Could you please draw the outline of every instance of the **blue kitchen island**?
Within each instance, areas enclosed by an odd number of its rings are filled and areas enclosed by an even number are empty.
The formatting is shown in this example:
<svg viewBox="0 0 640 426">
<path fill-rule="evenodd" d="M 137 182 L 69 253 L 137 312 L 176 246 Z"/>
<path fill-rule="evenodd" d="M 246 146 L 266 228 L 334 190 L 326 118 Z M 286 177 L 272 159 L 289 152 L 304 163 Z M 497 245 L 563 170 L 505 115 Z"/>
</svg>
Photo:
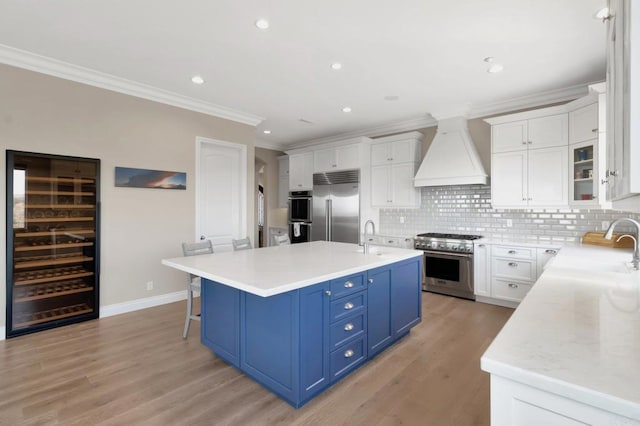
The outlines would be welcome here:
<svg viewBox="0 0 640 426">
<path fill-rule="evenodd" d="M 219 356 L 281 397 L 295 407 L 299 407 L 407 334 L 421 319 L 421 251 L 381 247 L 374 247 L 370 254 L 363 254 L 361 247 L 351 244 L 319 241 L 315 242 L 242 251 L 162 260 L 164 264 L 202 277 L 202 312 L 201 341 Z"/>
</svg>

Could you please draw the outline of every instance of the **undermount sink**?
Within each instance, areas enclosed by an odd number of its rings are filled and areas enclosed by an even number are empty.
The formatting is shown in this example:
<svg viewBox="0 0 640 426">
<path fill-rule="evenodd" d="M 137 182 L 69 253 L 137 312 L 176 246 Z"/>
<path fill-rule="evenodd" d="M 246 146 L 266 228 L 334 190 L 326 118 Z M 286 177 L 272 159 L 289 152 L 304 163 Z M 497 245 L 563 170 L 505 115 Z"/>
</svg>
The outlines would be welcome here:
<svg viewBox="0 0 640 426">
<path fill-rule="evenodd" d="M 369 245 L 369 249 L 368 254 L 373 255 L 381 256 L 387 254 L 388 254 L 394 249 L 386 246 L 374 245 Z M 364 253 L 364 247 L 360 247 L 355 251 L 358 253 Z"/>
</svg>

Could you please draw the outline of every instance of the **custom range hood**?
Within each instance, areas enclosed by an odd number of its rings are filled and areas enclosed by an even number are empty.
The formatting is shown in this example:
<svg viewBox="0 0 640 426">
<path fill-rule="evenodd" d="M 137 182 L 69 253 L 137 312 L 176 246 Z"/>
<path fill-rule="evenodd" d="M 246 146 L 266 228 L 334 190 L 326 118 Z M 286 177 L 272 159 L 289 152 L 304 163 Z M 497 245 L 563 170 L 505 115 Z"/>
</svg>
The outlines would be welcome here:
<svg viewBox="0 0 640 426">
<path fill-rule="evenodd" d="M 466 117 L 453 117 L 438 121 L 437 133 L 432 142 L 414 178 L 414 187 L 431 186 L 487 184 L 488 177 L 481 162 L 475 145 L 471 138 L 467 125 Z"/>
</svg>

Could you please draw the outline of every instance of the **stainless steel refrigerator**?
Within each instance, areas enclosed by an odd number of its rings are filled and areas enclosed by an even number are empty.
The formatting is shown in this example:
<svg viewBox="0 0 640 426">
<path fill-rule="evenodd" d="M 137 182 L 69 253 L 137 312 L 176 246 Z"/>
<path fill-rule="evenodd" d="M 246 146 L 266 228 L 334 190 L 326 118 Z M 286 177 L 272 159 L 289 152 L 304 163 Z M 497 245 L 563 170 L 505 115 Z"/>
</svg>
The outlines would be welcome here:
<svg viewBox="0 0 640 426">
<path fill-rule="evenodd" d="M 313 208 L 312 241 L 323 240 L 359 244 L 359 233 L 360 207 L 359 192 L 360 170 L 346 170 L 334 172 L 319 173 L 313 174 Z"/>
</svg>

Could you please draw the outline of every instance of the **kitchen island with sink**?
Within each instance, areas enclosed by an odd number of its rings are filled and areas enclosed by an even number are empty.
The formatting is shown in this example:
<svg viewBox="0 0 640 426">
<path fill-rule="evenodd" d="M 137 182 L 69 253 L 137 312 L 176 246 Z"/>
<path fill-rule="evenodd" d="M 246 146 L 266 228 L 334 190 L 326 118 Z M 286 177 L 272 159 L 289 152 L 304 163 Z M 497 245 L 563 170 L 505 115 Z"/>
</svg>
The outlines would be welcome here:
<svg viewBox="0 0 640 426">
<path fill-rule="evenodd" d="M 491 374 L 491 423 L 496 426 L 533 425 L 640 425 L 640 272 L 630 269 L 631 251 L 589 246 L 562 248 L 557 256 L 550 261 L 544 272 L 482 357 L 481 368 Z"/>
<path fill-rule="evenodd" d="M 359 245 L 320 241 L 315 242 L 198 256 L 164 259 L 162 264 L 202 277 L 201 307 L 202 311 L 201 341 L 219 356 L 281 397 L 295 407 L 299 407 L 408 333 L 410 329 L 421 321 L 421 251 L 375 246 L 365 255 Z"/>
</svg>

